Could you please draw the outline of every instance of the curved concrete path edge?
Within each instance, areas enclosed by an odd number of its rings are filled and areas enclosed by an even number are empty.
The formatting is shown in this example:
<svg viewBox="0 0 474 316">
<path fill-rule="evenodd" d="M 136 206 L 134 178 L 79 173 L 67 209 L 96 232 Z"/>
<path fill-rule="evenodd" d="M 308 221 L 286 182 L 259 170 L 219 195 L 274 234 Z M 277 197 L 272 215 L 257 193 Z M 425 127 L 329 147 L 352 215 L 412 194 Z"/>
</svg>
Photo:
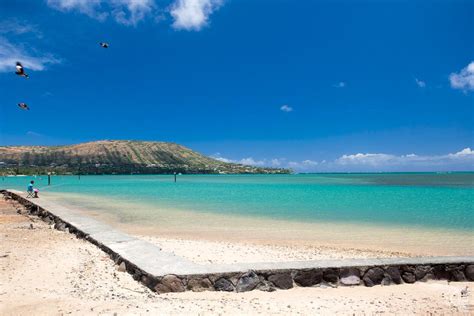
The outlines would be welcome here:
<svg viewBox="0 0 474 316">
<path fill-rule="evenodd" d="M 360 285 L 371 286 L 379 284 L 387 285 L 439 279 L 453 281 L 474 281 L 474 256 L 441 257 L 387 258 L 306 261 L 200 265 L 162 250 L 157 246 L 119 231 L 99 221 L 83 215 L 79 212 L 46 199 L 26 198 L 24 192 L 13 190 L 0 190 L 7 199 L 14 199 L 27 208 L 30 213 L 38 216 L 58 229 L 72 233 L 91 242 L 108 254 L 118 264 L 125 265 L 125 269 L 137 280 L 158 293 L 172 292 L 213 290 L 241 292 L 256 289 L 271 291 L 277 289 L 289 289 L 296 285 L 301 286 L 327 285 L 332 287 L 341 285 L 350 286 Z"/>
</svg>

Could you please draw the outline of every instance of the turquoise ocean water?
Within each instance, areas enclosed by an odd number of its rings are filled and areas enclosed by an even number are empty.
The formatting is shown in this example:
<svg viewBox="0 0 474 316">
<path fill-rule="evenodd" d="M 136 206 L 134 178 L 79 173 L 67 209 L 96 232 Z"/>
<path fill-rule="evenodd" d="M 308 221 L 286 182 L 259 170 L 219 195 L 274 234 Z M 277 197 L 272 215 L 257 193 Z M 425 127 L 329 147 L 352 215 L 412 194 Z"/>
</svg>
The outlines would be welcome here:
<svg viewBox="0 0 474 316">
<path fill-rule="evenodd" d="M 34 179 L 41 192 L 83 195 L 89 198 L 103 198 L 146 205 L 152 208 L 177 209 L 187 211 L 249 216 L 305 222 L 333 222 L 360 223 L 395 226 L 451 229 L 470 232 L 474 232 L 474 173 L 448 173 L 444 174 L 428 173 L 382 173 L 378 174 L 319 174 L 297 175 L 180 175 L 176 184 L 170 175 L 91 176 L 81 176 L 80 180 L 75 176 L 53 176 L 51 186 L 47 186 L 47 176 L 29 177 L 6 177 L 0 180 L 0 187 L 24 190 L 29 180 Z M 152 211 L 141 214 L 136 210 L 128 209 L 119 211 L 122 221 L 144 220 L 152 224 L 160 219 L 154 217 Z"/>
</svg>

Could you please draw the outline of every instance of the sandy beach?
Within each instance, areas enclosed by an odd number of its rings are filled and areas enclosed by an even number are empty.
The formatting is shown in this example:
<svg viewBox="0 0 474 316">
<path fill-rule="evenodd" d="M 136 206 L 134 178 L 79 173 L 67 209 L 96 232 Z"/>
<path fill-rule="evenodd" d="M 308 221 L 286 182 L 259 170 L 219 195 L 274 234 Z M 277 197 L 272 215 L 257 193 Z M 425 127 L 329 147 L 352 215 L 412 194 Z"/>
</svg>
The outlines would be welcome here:
<svg viewBox="0 0 474 316">
<path fill-rule="evenodd" d="M 358 259 L 371 258 L 387 258 L 401 256 L 406 257 L 410 255 L 393 252 L 344 248 L 299 244 L 280 244 L 247 242 L 243 241 L 239 242 L 235 242 L 208 240 L 203 239 L 199 240 L 193 239 L 156 237 L 152 236 L 142 236 L 138 235 L 137 237 L 157 245 L 166 252 L 170 252 L 199 264 L 227 264 L 240 263 L 273 262 L 300 261 L 330 259 L 345 259 L 354 258 Z"/>
<path fill-rule="evenodd" d="M 13 315 L 118 314 L 247 314 L 325 314 L 358 315 L 384 313 L 403 315 L 412 314 L 470 314 L 474 303 L 472 293 L 465 297 L 461 297 L 461 289 L 467 286 L 474 287 L 472 282 L 449 283 L 441 281 L 393 286 L 323 288 L 319 287 L 282 290 L 270 293 L 258 291 L 243 293 L 202 292 L 198 293 L 190 292 L 158 295 L 132 279 L 130 275 L 119 271 L 113 261 L 104 253 L 93 245 L 70 234 L 55 230 L 35 217 L 16 213 L 21 207 L 13 202 L 7 202 L 2 199 L 0 203 L 0 235 L 1 239 L 0 258 L 1 275 L 0 284 L 0 315 Z M 286 248 L 263 247 L 212 242 L 208 244 L 198 241 L 161 238 L 157 241 L 165 248 L 171 249 L 180 244 L 179 251 L 196 261 L 226 259 L 221 262 L 236 260 L 235 253 L 247 248 L 248 255 L 260 251 L 260 255 L 273 260 L 283 260 L 301 258 L 301 254 L 308 250 L 288 252 Z M 334 249 L 318 249 L 321 257 L 342 256 Z M 208 252 L 198 254 L 192 251 L 185 253 L 185 249 L 202 249 L 203 245 L 208 248 Z M 358 252 L 361 257 L 369 254 Z M 212 257 L 212 252 L 220 255 Z"/>
</svg>

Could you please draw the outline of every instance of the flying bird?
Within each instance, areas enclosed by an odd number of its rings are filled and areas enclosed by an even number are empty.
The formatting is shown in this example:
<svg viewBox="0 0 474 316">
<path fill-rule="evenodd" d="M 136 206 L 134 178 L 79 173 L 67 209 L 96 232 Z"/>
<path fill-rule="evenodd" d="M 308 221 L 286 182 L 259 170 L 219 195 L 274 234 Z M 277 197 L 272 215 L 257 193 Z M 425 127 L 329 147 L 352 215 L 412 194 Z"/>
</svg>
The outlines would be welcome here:
<svg viewBox="0 0 474 316">
<path fill-rule="evenodd" d="M 23 103 L 19 103 L 18 106 L 23 110 L 29 110 L 29 108 L 27 104 L 22 102 Z"/>
<path fill-rule="evenodd" d="M 109 44 L 105 42 L 101 42 L 99 43 L 102 48 L 108 48 L 109 46 Z"/>
<path fill-rule="evenodd" d="M 16 62 L 16 71 L 15 73 L 20 76 L 24 77 L 28 79 L 29 77 L 29 75 L 25 73 L 25 72 L 24 68 L 20 62 Z"/>
</svg>

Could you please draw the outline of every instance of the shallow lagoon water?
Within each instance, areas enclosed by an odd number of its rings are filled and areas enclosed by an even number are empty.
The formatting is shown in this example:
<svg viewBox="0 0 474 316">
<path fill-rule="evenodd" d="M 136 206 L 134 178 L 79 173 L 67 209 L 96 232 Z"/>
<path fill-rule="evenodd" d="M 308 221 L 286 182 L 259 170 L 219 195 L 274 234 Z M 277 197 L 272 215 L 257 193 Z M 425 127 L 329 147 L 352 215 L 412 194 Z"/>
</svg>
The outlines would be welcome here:
<svg viewBox="0 0 474 316">
<path fill-rule="evenodd" d="M 300 175 L 180 175 L 175 184 L 172 175 L 84 176 L 53 176 L 51 185 L 47 186 L 47 176 L 29 177 L 7 177 L 2 180 L 1 187 L 24 190 L 26 185 L 31 179 L 35 180 L 41 197 L 54 200 L 61 205 L 71 207 L 87 216 L 93 216 L 133 235 L 191 240 L 197 239 L 230 242 L 282 245 L 300 247 L 310 246 L 336 248 L 348 253 L 355 249 L 373 251 L 374 257 L 383 252 L 401 256 L 462 255 L 474 255 L 474 173 L 453 173 L 447 174 L 421 173 L 387 174 L 322 174 Z"/>
<path fill-rule="evenodd" d="M 221 215 L 233 215 L 303 222 L 331 222 L 371 224 L 404 227 L 439 228 L 470 232 L 474 231 L 474 173 L 450 173 L 446 174 L 426 173 L 382 173 L 380 174 L 320 174 L 298 175 L 179 175 L 175 184 L 171 175 L 88 176 L 53 176 L 51 186 L 47 186 L 47 176 L 29 177 L 5 177 L 1 183 L 2 187 L 20 189 L 24 190 L 29 180 L 33 178 L 42 193 L 67 194 L 79 195 L 89 199 L 109 199 L 115 202 L 128 202 L 148 206 L 134 209 L 114 210 L 104 207 L 104 211 L 117 213 L 123 222 L 146 221 L 150 224 L 159 223 L 160 217 L 155 218 L 153 211 L 142 211 L 152 208 L 181 210 L 191 212 L 213 213 Z"/>
</svg>

